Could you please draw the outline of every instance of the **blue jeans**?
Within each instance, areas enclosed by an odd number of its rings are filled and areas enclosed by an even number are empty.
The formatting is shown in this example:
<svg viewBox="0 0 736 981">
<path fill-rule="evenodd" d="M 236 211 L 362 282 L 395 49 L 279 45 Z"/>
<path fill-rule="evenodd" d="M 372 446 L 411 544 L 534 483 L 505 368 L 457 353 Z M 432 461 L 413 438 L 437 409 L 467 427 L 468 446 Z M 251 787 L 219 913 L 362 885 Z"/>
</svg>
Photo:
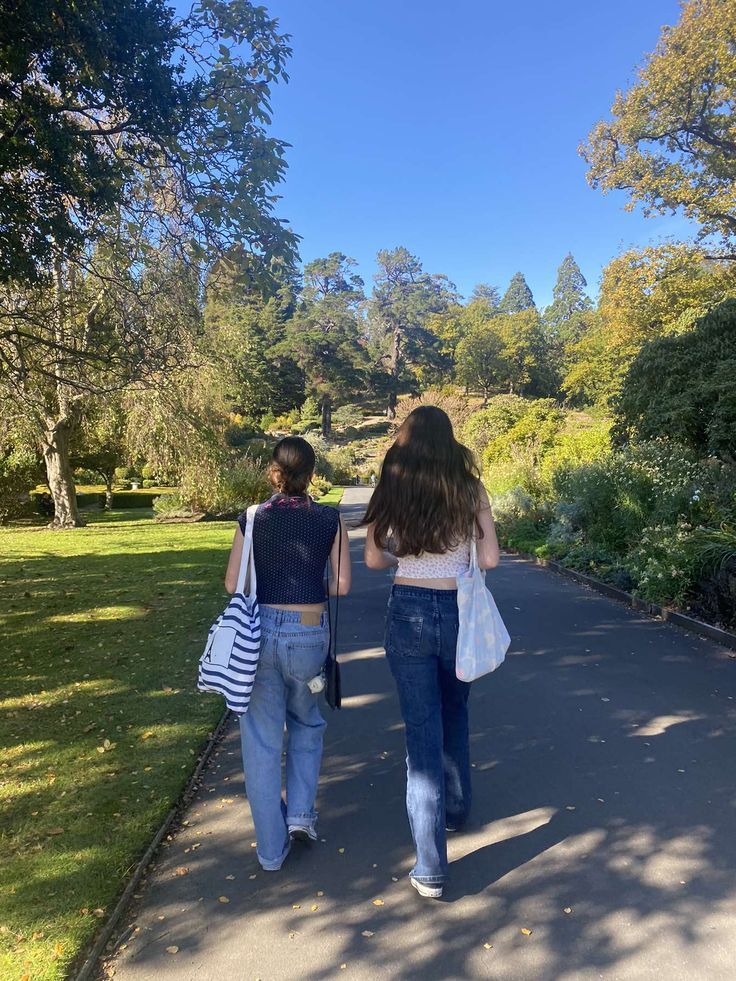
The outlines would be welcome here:
<svg viewBox="0 0 736 981">
<path fill-rule="evenodd" d="M 471 801 L 468 714 L 467 707 L 470 685 L 455 678 L 455 663 L 458 622 L 457 595 L 455 590 L 436 590 L 394 584 L 389 602 L 385 646 L 390 667 L 396 683 L 406 732 L 407 762 L 407 810 L 417 857 L 411 876 L 426 884 L 442 884 L 447 876 L 446 827 L 460 828 L 468 818 Z"/>
<path fill-rule="evenodd" d="M 279 870 L 289 849 L 288 825 L 313 826 L 317 816 L 314 806 L 321 762 L 324 729 L 326 725 L 318 705 L 319 696 L 310 692 L 306 683 L 320 672 L 327 654 L 329 635 L 326 614 L 322 614 L 320 626 L 302 626 L 299 612 L 279 610 L 262 606 L 260 610 L 262 632 L 260 657 L 248 711 L 239 717 L 246 789 L 255 827 L 258 859 L 265 870 Z M 286 803 L 282 798 L 282 775 L 281 766 L 284 726 L 287 732 L 286 767 Z"/>
</svg>

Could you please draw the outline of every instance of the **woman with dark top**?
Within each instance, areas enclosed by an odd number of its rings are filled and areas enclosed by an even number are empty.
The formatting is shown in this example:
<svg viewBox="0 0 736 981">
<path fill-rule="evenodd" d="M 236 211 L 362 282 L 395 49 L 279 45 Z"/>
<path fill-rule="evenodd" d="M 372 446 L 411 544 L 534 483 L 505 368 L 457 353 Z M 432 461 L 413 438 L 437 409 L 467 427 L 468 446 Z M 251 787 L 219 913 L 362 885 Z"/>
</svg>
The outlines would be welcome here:
<svg viewBox="0 0 736 981">
<path fill-rule="evenodd" d="M 409 881 L 423 897 L 440 898 L 447 875 L 446 830 L 460 830 L 467 820 L 471 801 L 468 713 L 467 707 L 470 685 L 458 680 L 454 671 L 458 629 L 457 576 L 468 571 L 472 536 L 477 540 L 478 563 L 483 570 L 498 565 L 499 550 L 489 501 L 471 452 L 455 440 L 449 416 L 434 406 L 421 406 L 406 418 L 384 460 L 378 482 L 363 522 L 368 525 L 364 560 L 371 569 L 397 567 L 388 607 L 385 648 L 396 684 L 406 733 L 407 759 L 407 810 L 417 856 Z"/>
<path fill-rule="evenodd" d="M 240 716 L 241 738 L 247 794 L 256 831 L 257 856 L 265 871 L 278 871 L 288 853 L 292 839 L 317 840 L 315 806 L 325 722 L 308 682 L 320 674 L 327 655 L 329 638 L 324 572 L 329 559 L 331 595 L 345 595 L 351 587 L 351 571 L 347 532 L 337 509 L 313 502 L 306 492 L 314 472 L 315 456 L 311 445 L 299 437 L 286 437 L 275 446 L 269 474 L 276 493 L 257 508 L 253 528 L 253 550 L 261 625 L 261 651 L 248 711 Z M 235 592 L 244 538 L 246 514 L 239 518 L 225 579 L 226 590 Z M 282 796 L 281 763 L 284 727 L 287 732 L 285 801 Z"/>
</svg>

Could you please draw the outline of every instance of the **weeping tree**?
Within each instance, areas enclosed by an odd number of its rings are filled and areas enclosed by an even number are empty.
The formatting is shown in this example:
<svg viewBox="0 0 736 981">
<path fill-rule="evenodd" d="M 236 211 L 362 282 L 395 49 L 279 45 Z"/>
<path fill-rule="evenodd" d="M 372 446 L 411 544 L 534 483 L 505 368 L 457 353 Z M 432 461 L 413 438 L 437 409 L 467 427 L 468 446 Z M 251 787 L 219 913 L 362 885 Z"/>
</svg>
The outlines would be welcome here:
<svg viewBox="0 0 736 981">
<path fill-rule="evenodd" d="M 54 527 L 66 528 L 80 525 L 70 461 L 70 443 L 88 398 L 131 388 L 153 386 L 188 363 L 200 320 L 202 282 L 236 243 L 252 255 L 251 276 L 266 278 L 277 256 L 289 264 L 295 260 L 295 237 L 274 214 L 274 189 L 284 172 L 284 144 L 268 135 L 270 85 L 284 77 L 288 43 L 264 9 L 244 0 L 200 0 L 183 20 L 151 0 L 143 8 L 157 8 L 157 33 L 139 53 L 134 94 L 149 88 L 165 102 L 166 112 L 140 108 L 122 83 L 115 88 L 116 101 L 107 97 L 106 81 L 89 72 L 70 77 L 70 91 L 58 90 L 81 131 L 94 134 L 95 167 L 114 174 L 98 209 L 81 209 L 80 200 L 59 184 L 55 208 L 65 207 L 72 226 L 80 213 L 83 235 L 45 232 L 34 274 L 9 279 L 0 290 L 0 390 L 6 410 L 30 419 L 44 458 L 55 509 Z M 109 50 L 109 32 L 129 33 L 140 3 L 124 2 L 130 18 L 98 21 L 94 5 L 80 5 L 89 16 L 88 30 L 98 32 L 103 51 Z M 23 85 L 2 93 L 4 109 L 25 97 Z"/>
</svg>

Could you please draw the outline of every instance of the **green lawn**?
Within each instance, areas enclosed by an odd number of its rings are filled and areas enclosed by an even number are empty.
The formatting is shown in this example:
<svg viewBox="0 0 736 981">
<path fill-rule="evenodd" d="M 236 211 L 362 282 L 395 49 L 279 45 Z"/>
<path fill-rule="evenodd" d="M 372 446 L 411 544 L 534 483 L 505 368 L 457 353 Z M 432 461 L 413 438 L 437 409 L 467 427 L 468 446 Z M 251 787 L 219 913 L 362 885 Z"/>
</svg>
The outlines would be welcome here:
<svg viewBox="0 0 736 981">
<path fill-rule="evenodd" d="M 336 506 L 341 502 L 344 491 L 344 487 L 333 486 L 326 494 L 319 498 L 318 503 Z"/>
<path fill-rule="evenodd" d="M 192 772 L 195 757 L 222 711 L 222 699 L 195 693 L 196 666 L 209 624 L 224 604 L 223 574 L 232 532 L 232 523 L 156 524 L 145 511 L 89 515 L 89 527 L 64 534 L 36 528 L 0 529 L 0 635 L 3 685 L 0 703 L 0 978 L 60 979 L 71 961 L 90 939 L 122 889 L 126 877 Z"/>
</svg>

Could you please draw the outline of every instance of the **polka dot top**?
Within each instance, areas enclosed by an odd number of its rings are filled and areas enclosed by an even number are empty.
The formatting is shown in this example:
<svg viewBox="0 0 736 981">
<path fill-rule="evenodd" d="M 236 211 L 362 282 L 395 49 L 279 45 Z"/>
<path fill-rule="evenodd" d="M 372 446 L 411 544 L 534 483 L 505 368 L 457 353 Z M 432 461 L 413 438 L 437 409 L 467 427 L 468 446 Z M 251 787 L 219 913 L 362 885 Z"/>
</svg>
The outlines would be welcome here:
<svg viewBox="0 0 736 981">
<path fill-rule="evenodd" d="M 459 575 L 467 573 L 470 561 L 470 541 L 465 541 L 455 548 L 443 553 L 431 553 L 425 552 L 418 555 L 409 555 L 400 557 L 395 576 L 412 579 L 455 578 Z"/>
<path fill-rule="evenodd" d="M 258 602 L 265 604 L 314 604 L 324 602 L 326 597 L 324 578 L 326 565 L 339 525 L 338 509 L 316 503 L 309 498 L 276 494 L 257 508 L 253 528 L 253 543 Z M 245 530 L 247 517 L 245 512 L 238 517 L 241 532 Z"/>
</svg>

